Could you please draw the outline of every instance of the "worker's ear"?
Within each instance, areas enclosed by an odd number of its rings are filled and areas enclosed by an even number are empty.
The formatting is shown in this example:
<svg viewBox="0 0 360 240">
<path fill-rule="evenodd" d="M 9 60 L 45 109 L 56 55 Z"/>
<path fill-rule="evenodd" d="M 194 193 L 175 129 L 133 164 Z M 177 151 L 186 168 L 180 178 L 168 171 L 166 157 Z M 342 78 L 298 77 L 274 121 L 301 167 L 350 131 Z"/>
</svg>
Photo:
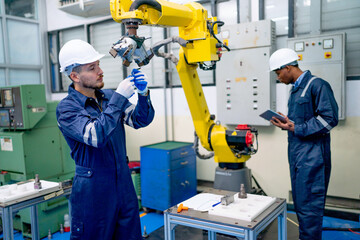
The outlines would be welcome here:
<svg viewBox="0 0 360 240">
<path fill-rule="evenodd" d="M 292 71 L 292 70 L 294 66 L 290 65 L 286 65 L 288 66 L 285 66 L 286 71 L 288 72 Z"/>
<path fill-rule="evenodd" d="M 80 81 L 79 77 L 79 73 L 73 71 L 73 72 L 70 73 L 69 78 L 74 82 L 79 82 Z"/>
</svg>

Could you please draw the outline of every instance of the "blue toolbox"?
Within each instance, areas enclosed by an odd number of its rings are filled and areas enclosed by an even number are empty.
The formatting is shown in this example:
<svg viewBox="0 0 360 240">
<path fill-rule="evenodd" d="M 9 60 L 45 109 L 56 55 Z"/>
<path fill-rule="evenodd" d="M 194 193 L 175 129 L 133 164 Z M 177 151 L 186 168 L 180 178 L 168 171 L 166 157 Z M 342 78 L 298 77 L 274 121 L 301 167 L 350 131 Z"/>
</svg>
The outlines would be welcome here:
<svg viewBox="0 0 360 240">
<path fill-rule="evenodd" d="M 148 208 L 163 211 L 197 194 L 196 165 L 196 156 L 191 143 L 181 142 L 168 141 L 140 147 L 141 161 L 141 196 L 142 206 Z"/>
</svg>

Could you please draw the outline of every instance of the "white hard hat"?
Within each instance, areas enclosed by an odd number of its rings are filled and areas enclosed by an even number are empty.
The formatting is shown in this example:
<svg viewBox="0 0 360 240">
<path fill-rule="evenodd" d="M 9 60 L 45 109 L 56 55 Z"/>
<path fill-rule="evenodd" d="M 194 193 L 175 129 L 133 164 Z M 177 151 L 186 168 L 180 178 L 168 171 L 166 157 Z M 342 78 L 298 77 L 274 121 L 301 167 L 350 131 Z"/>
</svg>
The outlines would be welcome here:
<svg viewBox="0 0 360 240">
<path fill-rule="evenodd" d="M 276 51 L 270 56 L 269 63 L 270 71 L 273 71 L 281 68 L 287 65 L 297 65 L 297 61 L 299 58 L 298 54 L 293 50 L 289 48 L 283 48 Z"/>
<path fill-rule="evenodd" d="M 63 72 L 71 73 L 73 67 L 80 65 L 94 62 L 100 59 L 106 55 L 100 54 L 88 43 L 82 40 L 76 39 L 71 40 L 64 44 L 59 53 L 60 71 Z M 71 70 L 66 68 L 71 67 Z"/>
</svg>

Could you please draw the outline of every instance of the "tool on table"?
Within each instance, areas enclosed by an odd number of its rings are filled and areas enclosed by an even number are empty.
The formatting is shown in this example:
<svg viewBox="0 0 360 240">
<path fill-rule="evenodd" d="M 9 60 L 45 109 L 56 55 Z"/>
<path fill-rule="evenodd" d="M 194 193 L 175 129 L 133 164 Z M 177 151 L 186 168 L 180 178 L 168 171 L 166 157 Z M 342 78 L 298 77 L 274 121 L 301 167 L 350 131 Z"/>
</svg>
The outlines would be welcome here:
<svg viewBox="0 0 360 240">
<path fill-rule="evenodd" d="M 212 207 L 214 207 L 221 203 L 221 201 L 218 202 L 212 205 Z"/>
<path fill-rule="evenodd" d="M 178 207 L 177 212 L 179 213 L 183 210 L 188 210 L 188 207 L 184 206 L 182 205 L 184 204 L 180 204 Z"/>
<path fill-rule="evenodd" d="M 35 174 L 35 176 L 34 189 L 41 189 L 42 188 L 41 183 L 39 178 L 39 174 Z"/>
<path fill-rule="evenodd" d="M 221 198 L 221 203 L 222 205 L 226 205 L 226 206 L 233 202 L 234 202 L 234 195 L 225 195 L 225 196 Z"/>
<path fill-rule="evenodd" d="M 240 188 L 240 192 L 238 194 L 238 198 L 244 199 L 247 198 L 247 194 L 245 190 L 244 184 L 241 184 Z"/>
</svg>

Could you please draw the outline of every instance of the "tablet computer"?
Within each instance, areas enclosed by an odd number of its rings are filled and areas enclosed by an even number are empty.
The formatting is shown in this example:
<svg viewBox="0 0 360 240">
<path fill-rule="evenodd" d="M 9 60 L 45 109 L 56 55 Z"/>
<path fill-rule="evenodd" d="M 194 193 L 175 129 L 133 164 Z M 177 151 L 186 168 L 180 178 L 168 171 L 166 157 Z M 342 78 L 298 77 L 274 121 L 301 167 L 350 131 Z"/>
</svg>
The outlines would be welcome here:
<svg viewBox="0 0 360 240">
<path fill-rule="evenodd" d="M 272 120 L 273 117 L 275 117 L 280 120 L 280 121 L 285 123 L 286 122 L 285 117 L 284 117 L 281 115 L 271 110 L 268 110 L 263 113 L 259 115 L 261 117 L 269 121 Z M 289 120 L 292 122 L 294 121 Z"/>
</svg>

